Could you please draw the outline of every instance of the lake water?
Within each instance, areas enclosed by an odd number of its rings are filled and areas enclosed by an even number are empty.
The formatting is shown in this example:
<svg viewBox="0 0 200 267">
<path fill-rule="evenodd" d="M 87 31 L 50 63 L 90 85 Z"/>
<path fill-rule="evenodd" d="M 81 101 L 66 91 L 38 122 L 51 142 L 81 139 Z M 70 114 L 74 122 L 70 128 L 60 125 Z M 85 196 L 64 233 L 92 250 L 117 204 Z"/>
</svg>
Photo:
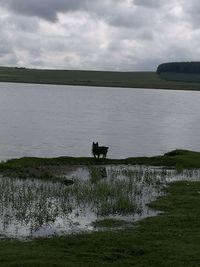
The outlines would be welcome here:
<svg viewBox="0 0 200 267">
<path fill-rule="evenodd" d="M 109 146 L 108 158 L 122 158 L 136 156 L 161 154 L 173 149 L 180 148 L 195 150 L 200 150 L 200 107 L 199 102 L 200 92 L 145 89 L 111 88 L 93 87 L 44 85 L 0 83 L 0 160 L 25 156 L 51 157 L 64 155 L 71 156 L 91 156 L 91 143 L 96 140 L 102 145 Z"/>
</svg>

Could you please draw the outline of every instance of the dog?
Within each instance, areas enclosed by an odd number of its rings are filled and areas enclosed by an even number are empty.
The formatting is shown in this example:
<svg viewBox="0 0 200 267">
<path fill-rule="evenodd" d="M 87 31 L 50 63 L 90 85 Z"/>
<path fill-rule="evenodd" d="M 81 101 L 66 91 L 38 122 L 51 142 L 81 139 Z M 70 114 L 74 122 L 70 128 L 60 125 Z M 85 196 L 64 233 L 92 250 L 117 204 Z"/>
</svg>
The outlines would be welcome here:
<svg viewBox="0 0 200 267">
<path fill-rule="evenodd" d="M 109 147 L 101 146 L 99 146 L 98 142 L 94 143 L 96 142 L 93 142 L 92 147 L 92 153 L 95 159 L 96 158 L 100 158 L 101 154 L 103 158 L 106 158 Z"/>
</svg>

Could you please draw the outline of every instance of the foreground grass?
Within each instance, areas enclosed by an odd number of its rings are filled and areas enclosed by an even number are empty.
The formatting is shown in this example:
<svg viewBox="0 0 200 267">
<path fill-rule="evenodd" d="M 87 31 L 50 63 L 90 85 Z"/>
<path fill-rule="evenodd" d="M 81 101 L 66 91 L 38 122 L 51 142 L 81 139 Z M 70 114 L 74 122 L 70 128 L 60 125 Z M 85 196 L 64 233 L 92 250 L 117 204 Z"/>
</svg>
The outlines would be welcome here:
<svg viewBox="0 0 200 267">
<path fill-rule="evenodd" d="M 29 242 L 9 241 L 1 241 L 0 252 L 0 266 L 99 266 L 188 266 L 199 266 L 200 258 L 200 194 L 200 183 L 180 182 L 169 185 L 171 186 L 166 189 L 168 193 L 150 206 L 165 212 L 156 217 L 146 219 L 138 223 L 133 227 L 118 231 L 100 232 L 89 234 L 84 234 L 61 237 L 57 237 L 46 239 L 38 239 Z"/>
<path fill-rule="evenodd" d="M 28 242 L 1 239 L 0 244 L 0 266 L 89 266 L 181 266 L 199 266 L 200 258 L 200 182 L 175 182 L 165 189 L 167 194 L 153 203 L 150 204 L 152 208 L 162 211 L 159 216 L 146 219 L 130 226 L 126 227 L 122 230 L 109 231 L 49 238 L 36 239 Z M 117 164 L 121 163 L 128 164 L 139 164 L 162 165 L 171 166 L 179 168 L 190 167 L 200 167 L 200 153 L 184 150 L 174 150 L 162 156 L 143 158 L 130 158 L 122 160 L 97 160 L 90 158 L 74 158 L 64 157 L 47 159 L 35 158 L 26 158 L 11 160 L 0 164 L 0 170 L 3 172 L 12 172 L 25 171 L 44 167 L 65 165 L 70 166 L 74 164 Z M 120 223 L 110 220 L 108 221 L 99 222 L 101 226 L 106 226 Z"/>
<path fill-rule="evenodd" d="M 51 84 L 74 85 L 95 86 L 118 87 L 143 88 L 175 89 L 186 90 L 199 90 L 199 83 L 186 82 L 174 81 L 169 81 L 159 78 L 161 77 L 155 73 L 157 72 L 123 72 L 101 71 L 91 71 L 69 70 L 52 70 L 30 69 L 16 68 L 0 67 L 0 82 L 9 82 L 32 83 Z"/>
</svg>

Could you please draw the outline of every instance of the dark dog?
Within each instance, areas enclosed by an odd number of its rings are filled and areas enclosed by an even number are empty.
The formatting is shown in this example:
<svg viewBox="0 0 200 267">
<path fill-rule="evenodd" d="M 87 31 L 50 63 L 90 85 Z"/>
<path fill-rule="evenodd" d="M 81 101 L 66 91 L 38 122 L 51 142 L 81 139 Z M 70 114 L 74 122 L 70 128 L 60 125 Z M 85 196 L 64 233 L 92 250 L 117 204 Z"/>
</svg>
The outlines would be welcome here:
<svg viewBox="0 0 200 267">
<path fill-rule="evenodd" d="M 106 158 L 109 147 L 101 146 L 98 145 L 98 142 L 96 143 L 93 142 L 92 147 L 92 151 L 94 158 L 100 158 L 101 154 L 103 158 Z"/>
</svg>

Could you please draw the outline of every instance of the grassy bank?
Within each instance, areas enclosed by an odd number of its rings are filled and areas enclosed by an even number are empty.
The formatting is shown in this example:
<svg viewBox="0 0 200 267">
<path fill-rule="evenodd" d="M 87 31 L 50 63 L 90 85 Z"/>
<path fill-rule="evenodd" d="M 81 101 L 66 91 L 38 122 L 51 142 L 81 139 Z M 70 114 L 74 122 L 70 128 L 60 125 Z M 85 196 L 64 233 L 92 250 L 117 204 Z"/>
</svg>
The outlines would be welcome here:
<svg viewBox="0 0 200 267">
<path fill-rule="evenodd" d="M 54 177 L 54 170 L 59 167 L 63 166 L 86 165 L 97 165 L 120 164 L 136 164 L 158 166 L 162 166 L 173 167 L 181 171 L 184 168 L 200 168 L 200 152 L 197 152 L 185 150 L 175 150 L 163 155 L 151 157 L 133 157 L 125 159 L 96 159 L 89 157 L 84 157 L 80 158 L 70 157 L 45 158 L 27 157 L 16 159 L 12 159 L 5 162 L 0 162 L 0 172 L 5 174 L 12 175 L 24 178 L 32 176 L 32 177 L 50 179 Z"/>
<path fill-rule="evenodd" d="M 161 78 L 154 72 L 122 72 L 100 71 L 91 71 L 69 70 L 46 70 L 34 69 L 14 68 L 0 67 L 0 82 L 8 82 L 31 83 L 51 84 L 72 85 L 99 86 L 114 87 L 146 88 L 174 89 L 195 90 L 199 90 L 199 83 L 180 82 L 172 81 L 167 81 Z"/>
<path fill-rule="evenodd" d="M 188 266 L 199 266 L 200 258 L 200 229 L 199 225 L 200 219 L 200 199 L 199 195 L 200 187 L 200 183 L 179 182 L 171 185 L 166 189 L 167 195 L 150 205 L 165 212 L 156 217 L 146 219 L 138 223 L 133 227 L 125 230 L 87 234 L 75 235 L 63 237 L 56 237 L 48 239 L 37 239 L 30 242 L 9 241 L 1 240 L 0 259 L 0 266 L 70 266 L 155 266 Z"/>
</svg>

